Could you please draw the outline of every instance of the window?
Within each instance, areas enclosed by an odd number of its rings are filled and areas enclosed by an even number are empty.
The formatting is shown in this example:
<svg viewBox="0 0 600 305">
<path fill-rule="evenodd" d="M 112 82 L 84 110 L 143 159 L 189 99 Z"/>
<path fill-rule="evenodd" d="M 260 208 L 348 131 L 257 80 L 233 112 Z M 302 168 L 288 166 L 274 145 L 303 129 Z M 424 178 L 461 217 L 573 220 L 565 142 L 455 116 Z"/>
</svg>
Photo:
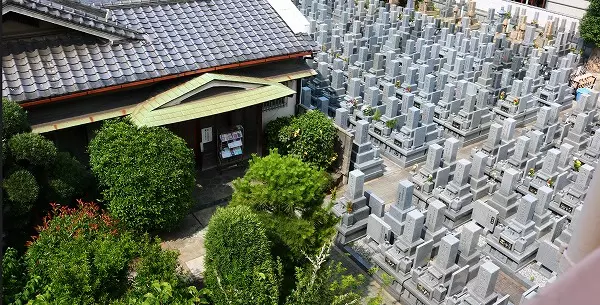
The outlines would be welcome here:
<svg viewBox="0 0 600 305">
<path fill-rule="evenodd" d="M 279 99 L 272 100 L 264 103 L 263 106 L 263 111 L 268 111 L 285 107 L 287 106 L 287 102 L 286 102 L 285 98 L 277 98 Z"/>
</svg>

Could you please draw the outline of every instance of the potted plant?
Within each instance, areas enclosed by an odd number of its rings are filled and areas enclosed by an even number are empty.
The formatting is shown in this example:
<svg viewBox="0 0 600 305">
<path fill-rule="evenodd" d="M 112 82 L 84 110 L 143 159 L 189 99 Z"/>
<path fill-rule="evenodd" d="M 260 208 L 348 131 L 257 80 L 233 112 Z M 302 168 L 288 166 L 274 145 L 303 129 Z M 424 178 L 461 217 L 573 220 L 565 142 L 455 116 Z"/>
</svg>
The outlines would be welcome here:
<svg viewBox="0 0 600 305">
<path fill-rule="evenodd" d="M 505 100 L 506 94 L 504 91 L 501 91 L 499 95 L 499 99 L 501 100 Z"/>
<path fill-rule="evenodd" d="M 554 183 L 555 182 L 551 179 L 548 179 L 547 182 L 547 186 L 549 187 L 553 187 Z"/>
<path fill-rule="evenodd" d="M 346 212 L 350 214 L 351 213 L 353 212 L 352 202 L 351 201 L 347 201 L 346 204 Z"/>
<path fill-rule="evenodd" d="M 520 99 L 516 98 L 513 100 L 513 104 L 516 106 L 520 105 L 519 104 L 519 100 Z"/>
<path fill-rule="evenodd" d="M 433 177 L 430 173 L 430 175 L 428 175 L 427 180 L 427 182 L 433 182 Z"/>
<path fill-rule="evenodd" d="M 392 119 L 385 122 L 384 135 L 389 136 L 392 130 L 395 128 L 397 121 L 396 119 Z"/>
<path fill-rule="evenodd" d="M 573 168 L 576 172 L 579 172 L 580 167 L 583 165 L 581 161 L 578 159 L 574 159 Z"/>
<path fill-rule="evenodd" d="M 362 112 L 366 119 L 370 122 L 372 117 L 373 116 L 375 112 L 371 106 L 366 106 L 368 107 L 364 108 Z"/>
<path fill-rule="evenodd" d="M 396 81 L 395 83 L 395 87 L 398 88 L 400 88 L 401 84 L 401 82 L 400 81 Z"/>
<path fill-rule="evenodd" d="M 378 108 L 373 115 L 373 120 L 376 121 L 380 121 L 382 114 L 380 110 Z"/>
<path fill-rule="evenodd" d="M 530 168 L 528 172 L 528 176 L 531 177 L 533 177 L 535 175 L 535 171 L 534 168 Z"/>
</svg>

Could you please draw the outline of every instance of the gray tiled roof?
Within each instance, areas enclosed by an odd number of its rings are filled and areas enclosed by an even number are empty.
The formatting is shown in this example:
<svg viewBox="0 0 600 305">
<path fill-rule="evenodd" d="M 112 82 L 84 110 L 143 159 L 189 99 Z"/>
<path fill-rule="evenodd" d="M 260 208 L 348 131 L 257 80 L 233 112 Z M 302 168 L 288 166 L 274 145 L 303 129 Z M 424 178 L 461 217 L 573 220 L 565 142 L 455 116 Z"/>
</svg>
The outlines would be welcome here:
<svg viewBox="0 0 600 305">
<path fill-rule="evenodd" d="M 131 29 L 129 26 L 116 23 L 114 18 L 111 18 L 110 10 L 91 7 L 75 3 L 76 7 L 68 6 L 69 1 L 61 0 L 2 0 L 3 15 L 10 11 L 18 13 L 27 13 L 25 12 L 37 13 L 44 17 L 52 19 L 57 19 L 73 25 L 77 28 L 85 32 L 85 29 L 91 29 L 106 33 L 121 39 L 143 39 L 142 33 Z M 68 5 L 60 4 L 64 3 Z"/>
<path fill-rule="evenodd" d="M 242 2 L 231 0 L 198 0 L 187 2 L 165 2 L 158 4 L 119 5 L 105 6 L 110 12 L 112 23 L 127 26 L 145 34 L 146 40 L 132 39 L 112 43 L 81 33 L 73 33 L 2 42 L 2 95 L 16 101 L 26 101 L 93 89 L 235 63 L 314 50 L 315 44 L 304 35 L 295 35 L 269 4 L 266 0 L 257 0 Z M 19 0 L 25 2 L 34 0 Z"/>
</svg>

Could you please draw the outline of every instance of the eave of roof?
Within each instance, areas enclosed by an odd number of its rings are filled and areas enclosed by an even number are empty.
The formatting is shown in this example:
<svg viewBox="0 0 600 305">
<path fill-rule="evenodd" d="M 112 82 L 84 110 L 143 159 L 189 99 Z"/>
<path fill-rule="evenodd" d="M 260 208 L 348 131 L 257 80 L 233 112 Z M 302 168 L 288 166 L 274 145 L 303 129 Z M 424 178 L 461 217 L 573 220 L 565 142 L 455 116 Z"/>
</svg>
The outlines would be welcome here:
<svg viewBox="0 0 600 305">
<path fill-rule="evenodd" d="M 12 0 L 4 0 L 2 3 L 2 15 L 12 12 L 38 19 L 78 31 L 99 37 L 111 41 L 118 41 L 126 39 L 136 39 L 143 40 L 144 38 L 142 33 L 108 20 L 111 12 L 107 10 L 104 18 L 61 4 L 55 3 L 51 1 L 37 0 L 22 0 L 18 1 Z"/>
<path fill-rule="evenodd" d="M 149 83 L 153 83 L 185 76 L 195 75 L 222 70 L 233 68 L 244 67 L 278 61 L 286 59 L 312 55 L 312 52 L 303 52 L 294 54 L 279 56 L 262 59 L 248 61 L 232 64 L 197 70 L 183 73 L 169 75 L 161 77 L 127 83 L 119 85 L 109 86 L 102 88 L 83 91 L 65 95 L 31 101 L 25 103 L 21 103 L 22 107 L 26 108 L 39 105 L 51 103 L 84 96 L 113 91 L 125 88 L 135 87 L 148 84 Z"/>
</svg>

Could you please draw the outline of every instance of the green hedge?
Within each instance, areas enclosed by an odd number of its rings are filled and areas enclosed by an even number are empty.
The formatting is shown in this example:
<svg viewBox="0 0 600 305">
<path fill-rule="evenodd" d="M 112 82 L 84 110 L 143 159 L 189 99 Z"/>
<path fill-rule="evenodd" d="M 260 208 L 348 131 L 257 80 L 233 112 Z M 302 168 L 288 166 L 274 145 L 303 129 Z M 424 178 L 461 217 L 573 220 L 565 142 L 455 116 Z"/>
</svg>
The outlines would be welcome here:
<svg viewBox="0 0 600 305">
<path fill-rule="evenodd" d="M 280 270 L 270 257 L 270 244 L 266 236 L 265 230 L 255 214 L 247 207 L 241 206 L 231 207 L 219 208 L 212 217 L 209 223 L 205 239 L 206 254 L 205 261 L 205 283 L 212 301 L 215 305 L 244 304 L 254 304 L 259 305 L 278 304 L 278 297 L 279 277 L 276 271 Z"/>
<path fill-rule="evenodd" d="M 195 168 L 193 151 L 187 147 L 186 142 L 164 127 L 137 127 L 124 120 L 107 121 L 89 145 L 91 167 L 101 186 L 111 214 L 136 231 L 168 230 L 174 228 L 184 216 L 188 214 L 193 203 L 192 191 L 195 185 Z"/>
</svg>

